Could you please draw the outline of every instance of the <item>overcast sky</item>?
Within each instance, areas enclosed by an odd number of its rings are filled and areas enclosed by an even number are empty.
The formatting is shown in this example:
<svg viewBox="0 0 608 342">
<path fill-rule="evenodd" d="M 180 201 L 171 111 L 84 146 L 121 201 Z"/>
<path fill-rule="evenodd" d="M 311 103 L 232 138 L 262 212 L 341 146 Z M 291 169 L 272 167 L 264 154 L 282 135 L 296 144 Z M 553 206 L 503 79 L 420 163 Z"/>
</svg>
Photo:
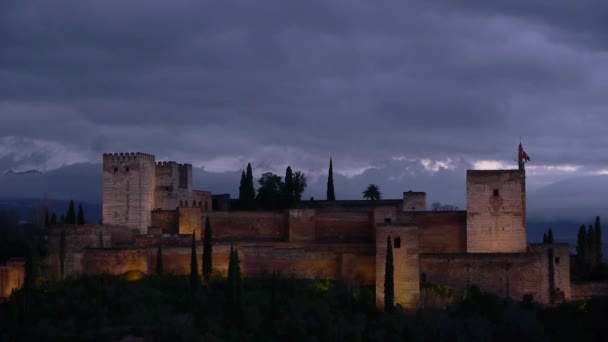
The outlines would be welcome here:
<svg viewBox="0 0 608 342">
<path fill-rule="evenodd" d="M 257 1 L 1 0 L 0 11 L 0 171 L 36 169 L 51 172 L 73 164 L 100 163 L 102 152 L 145 152 L 157 155 L 157 159 L 191 163 L 200 169 L 195 183 L 217 192 L 236 192 L 240 172 L 250 160 L 257 174 L 267 170 L 282 173 L 288 164 L 309 176 L 309 196 L 323 197 L 329 157 L 334 158 L 338 197 L 358 198 L 365 184 L 378 183 L 387 198 L 411 189 L 431 192 L 431 199 L 463 205 L 466 168 L 515 168 L 516 148 L 521 138 L 532 161 L 528 166 L 528 188 L 533 191 L 570 178 L 608 174 L 608 2 L 587 0 L 367 1 L 357 0 Z M 591 194 L 590 198 L 605 198 L 604 193 Z"/>
</svg>

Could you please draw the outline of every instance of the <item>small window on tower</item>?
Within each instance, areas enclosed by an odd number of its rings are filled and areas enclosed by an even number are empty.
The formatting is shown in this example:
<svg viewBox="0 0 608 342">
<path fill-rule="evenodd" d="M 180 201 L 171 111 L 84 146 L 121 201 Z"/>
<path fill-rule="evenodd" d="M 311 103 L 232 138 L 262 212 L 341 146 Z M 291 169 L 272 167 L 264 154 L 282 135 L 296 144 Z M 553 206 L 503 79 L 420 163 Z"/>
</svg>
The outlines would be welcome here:
<svg viewBox="0 0 608 342">
<path fill-rule="evenodd" d="M 499 190 L 497 189 L 493 189 L 493 196 L 499 196 Z"/>
<path fill-rule="evenodd" d="M 394 240 L 394 248 L 400 248 L 401 242 L 400 237 L 396 237 Z"/>
<path fill-rule="evenodd" d="M 129 172 L 129 167 L 126 167 L 125 171 L 126 169 L 126 172 Z"/>
<path fill-rule="evenodd" d="M 114 170 L 115 173 L 118 172 L 118 168 L 115 167 Z"/>
<path fill-rule="evenodd" d="M 391 218 L 385 218 L 384 221 L 386 223 L 391 223 Z"/>
<path fill-rule="evenodd" d="M 559 264 L 560 260 L 559 256 L 558 258 L 557 256 L 555 259 L 555 264 Z"/>
</svg>

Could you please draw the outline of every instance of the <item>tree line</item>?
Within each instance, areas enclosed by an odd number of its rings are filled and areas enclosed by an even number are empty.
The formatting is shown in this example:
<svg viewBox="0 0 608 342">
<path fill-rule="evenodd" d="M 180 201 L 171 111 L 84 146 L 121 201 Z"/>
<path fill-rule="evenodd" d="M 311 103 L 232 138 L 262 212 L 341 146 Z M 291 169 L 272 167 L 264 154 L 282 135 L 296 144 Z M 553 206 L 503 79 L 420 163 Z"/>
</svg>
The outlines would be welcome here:
<svg viewBox="0 0 608 342">
<path fill-rule="evenodd" d="M 251 164 L 249 163 L 245 171 L 242 172 L 239 189 L 239 196 L 238 201 L 239 205 L 239 209 L 245 210 L 266 209 L 264 210 L 285 209 L 293 207 L 299 203 L 307 186 L 307 179 L 305 174 L 300 171 L 293 172 L 292 168 L 289 165 L 286 169 L 284 178 L 271 172 L 263 173 L 258 181 L 259 186 L 256 193 L 254 186 L 253 175 Z"/>
<path fill-rule="evenodd" d="M 238 208 L 242 210 L 249 210 L 262 209 L 266 210 L 279 209 L 286 209 L 294 207 L 302 201 L 302 196 L 307 186 L 307 178 L 304 172 L 298 171 L 293 172 L 292 168 L 288 165 L 284 178 L 271 172 L 263 173 L 258 180 L 259 188 L 255 190 L 251 163 L 248 163 L 246 170 L 242 171 L 239 188 L 238 204 Z M 330 158 L 326 188 L 326 201 L 335 201 L 336 199 L 333 175 L 333 159 Z M 382 199 L 382 193 L 378 185 L 373 183 L 368 185 L 362 193 L 363 197 L 368 200 L 378 200 Z M 312 196 L 310 200 L 315 200 Z"/>
<path fill-rule="evenodd" d="M 576 270 L 580 279 L 583 280 L 599 280 L 606 277 L 606 273 L 605 266 L 603 262 L 601 225 L 599 216 L 596 216 L 595 221 L 593 225 L 589 224 L 589 226 L 581 225 L 578 232 L 576 250 L 577 254 L 576 259 Z"/>
<path fill-rule="evenodd" d="M 81 204 L 78 205 L 78 212 L 75 211 L 74 201 L 71 199 L 68 208 L 65 214 L 62 214 L 58 219 L 55 212 L 51 212 L 50 216 L 48 208 L 45 212 L 45 227 L 47 227 L 58 224 L 71 224 L 84 225 L 86 222 L 83 209 Z"/>
</svg>

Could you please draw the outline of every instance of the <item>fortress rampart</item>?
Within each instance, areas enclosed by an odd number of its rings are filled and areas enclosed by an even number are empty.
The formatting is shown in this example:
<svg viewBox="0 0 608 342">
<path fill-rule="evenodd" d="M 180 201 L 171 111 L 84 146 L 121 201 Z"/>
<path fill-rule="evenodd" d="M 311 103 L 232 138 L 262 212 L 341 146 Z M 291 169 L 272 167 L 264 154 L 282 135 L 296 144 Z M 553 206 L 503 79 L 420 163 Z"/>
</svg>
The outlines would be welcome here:
<svg viewBox="0 0 608 342">
<path fill-rule="evenodd" d="M 202 238 L 206 218 L 210 219 L 214 247 L 213 272 L 226 273 L 230 244 L 238 248 L 243 273 L 247 276 L 257 276 L 275 271 L 295 277 L 341 279 L 351 286 L 375 285 L 377 306 L 383 307 L 384 276 L 387 236 L 391 237 L 394 258 L 395 302 L 406 307 L 416 307 L 420 301 L 420 281 L 447 286 L 461 292 L 469 285 L 478 285 L 483 290 L 518 299 L 529 293 L 539 302 L 548 303 L 560 298 L 570 300 L 572 293 L 569 279 L 570 265 L 568 246 L 558 244 L 526 245 L 526 222 L 525 173 L 521 161 L 519 170 L 467 171 L 467 211 L 427 211 L 425 192 L 404 191 L 402 199 L 374 201 L 318 201 L 303 203 L 303 208 L 278 211 L 213 211 L 211 192 L 192 190 L 192 165 L 172 162 L 156 162 L 154 156 L 140 153 L 103 154 L 104 225 L 54 227 L 49 231 L 50 255 L 44 261 L 45 277 L 57 280 L 59 265 L 57 249 L 61 229 L 66 232 L 66 275 L 105 273 L 118 274 L 134 271 L 152 274 L 156 266 L 157 247 L 163 244 L 163 266 L 168 273 L 183 274 L 189 272 L 191 234 L 196 233 L 198 258 L 202 256 Z M 585 290 L 576 289 L 577 295 Z"/>
</svg>

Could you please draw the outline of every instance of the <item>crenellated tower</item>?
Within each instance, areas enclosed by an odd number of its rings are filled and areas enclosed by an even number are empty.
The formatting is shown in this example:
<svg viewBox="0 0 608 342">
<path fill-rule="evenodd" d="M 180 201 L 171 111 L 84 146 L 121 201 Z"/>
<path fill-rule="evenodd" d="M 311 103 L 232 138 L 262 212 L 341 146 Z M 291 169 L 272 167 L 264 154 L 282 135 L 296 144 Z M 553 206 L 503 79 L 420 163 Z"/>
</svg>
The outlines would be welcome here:
<svg viewBox="0 0 608 342">
<path fill-rule="evenodd" d="M 154 204 L 156 175 L 156 164 L 154 155 L 139 153 L 116 153 L 103 155 L 103 223 L 109 225 L 117 225 L 140 229 L 141 234 L 146 232 L 151 223 L 151 212 Z"/>
</svg>

